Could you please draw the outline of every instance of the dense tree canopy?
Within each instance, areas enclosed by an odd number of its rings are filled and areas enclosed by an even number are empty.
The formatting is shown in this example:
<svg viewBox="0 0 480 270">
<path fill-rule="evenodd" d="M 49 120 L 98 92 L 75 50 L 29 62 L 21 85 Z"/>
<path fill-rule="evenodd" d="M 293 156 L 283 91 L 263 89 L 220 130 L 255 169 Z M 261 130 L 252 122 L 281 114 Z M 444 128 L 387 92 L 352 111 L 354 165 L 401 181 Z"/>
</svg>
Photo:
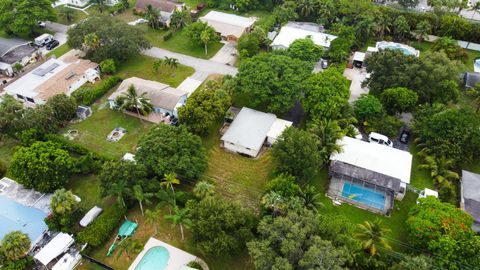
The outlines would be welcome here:
<svg viewBox="0 0 480 270">
<path fill-rule="evenodd" d="M 186 206 L 189 211 L 188 217 L 191 221 L 190 227 L 192 234 L 192 240 L 201 251 L 207 254 L 213 254 L 219 256 L 226 256 L 231 255 L 245 247 L 245 243 L 253 238 L 252 230 L 255 226 L 255 219 L 251 212 L 242 208 L 239 204 L 213 196 L 209 196 L 199 202 L 195 201 L 189 201 Z"/>
<path fill-rule="evenodd" d="M 20 231 L 12 231 L 5 235 L 1 241 L 0 249 L 3 256 L 8 260 L 17 260 L 23 257 L 25 257 L 30 248 L 31 242 L 27 234 Z"/>
<path fill-rule="evenodd" d="M 37 142 L 28 147 L 20 147 L 13 156 L 11 165 L 9 171 L 13 178 L 27 188 L 33 188 L 41 192 L 51 192 L 58 188 L 61 188 L 67 181 L 72 169 L 73 163 L 69 153 L 62 149 L 61 150 L 57 144 L 50 142 Z"/>
<path fill-rule="evenodd" d="M 280 172 L 287 173 L 294 176 L 300 180 L 307 180 L 315 176 L 322 164 L 322 160 L 318 148 L 318 141 L 313 134 L 293 127 L 288 127 L 281 135 L 273 146 L 272 153 L 273 158 L 277 163 L 277 170 Z"/>
<path fill-rule="evenodd" d="M 386 89 L 381 95 L 381 100 L 384 108 L 389 114 L 393 114 L 412 111 L 415 107 L 418 100 L 418 95 L 413 91 L 403 87 L 399 87 L 395 88 Z"/>
<path fill-rule="evenodd" d="M 200 135 L 205 134 L 212 125 L 218 120 L 224 116 L 226 111 L 231 104 L 231 96 L 224 88 L 221 82 L 209 81 L 205 87 L 205 88 L 196 90 L 189 98 L 187 104 L 179 108 L 178 113 L 180 123 L 186 125 L 187 129 L 192 132 Z"/>
<path fill-rule="evenodd" d="M 150 48 L 150 43 L 145 37 L 143 31 L 136 27 L 131 26 L 124 22 L 116 18 L 108 16 L 93 16 L 77 24 L 68 30 L 68 40 L 67 44 L 71 48 L 79 49 L 85 51 L 87 57 L 98 63 L 107 59 L 113 59 L 118 62 L 124 61 L 128 58 L 141 52 L 142 50 Z"/>
<path fill-rule="evenodd" d="M 379 116 L 383 114 L 383 108 L 382 104 L 379 99 L 374 96 L 370 94 L 362 94 L 359 99 L 354 102 L 354 111 L 355 115 L 359 121 L 363 122 L 368 121 L 374 119 Z"/>
<path fill-rule="evenodd" d="M 303 61 L 315 63 L 319 61 L 323 54 L 323 48 L 320 46 L 315 44 L 311 38 L 307 38 L 303 39 L 298 39 L 293 42 L 289 47 L 287 51 L 289 56 L 294 59 L 299 59 Z"/>
<path fill-rule="evenodd" d="M 59 126 L 63 126 L 76 117 L 77 104 L 75 99 L 64 94 L 58 94 L 48 99 L 46 104 L 50 109 L 53 115 L 53 119 L 55 119 Z"/>
<path fill-rule="evenodd" d="M 33 1 L 29 0 L 2 0 L 0 3 L 0 28 L 4 28 L 7 33 L 15 34 L 15 35 L 27 37 L 33 34 L 35 29 L 37 26 L 39 21 L 52 21 L 56 19 L 56 14 L 52 6 L 53 0 L 37 0 Z"/>
<path fill-rule="evenodd" d="M 379 95 L 386 89 L 398 87 L 405 87 L 418 93 L 420 103 L 427 103 L 440 102 L 445 103 L 456 100 L 459 94 L 459 81 L 460 62 L 450 60 L 444 52 L 438 52 L 426 53 L 420 58 L 404 55 L 400 50 L 385 50 L 374 54 L 365 61 L 367 68 L 367 72 L 371 73 L 371 77 L 366 82 L 370 90 L 370 94 Z"/>
<path fill-rule="evenodd" d="M 139 164 L 145 165 L 148 171 L 161 178 L 167 173 L 174 172 L 182 179 L 194 179 L 200 176 L 207 167 L 207 157 L 206 152 L 202 145 L 200 137 L 193 134 L 188 131 L 185 126 L 176 127 L 159 123 L 158 125 L 152 126 L 150 130 L 139 139 L 138 148 L 136 159 Z"/>
<path fill-rule="evenodd" d="M 310 74 L 313 68 L 313 65 L 297 59 L 293 59 L 287 56 L 269 53 L 263 53 L 241 62 L 237 76 L 237 85 L 236 89 L 239 93 L 251 96 L 251 105 L 256 106 L 263 104 L 267 105 L 267 110 L 271 112 L 281 113 L 286 112 L 292 108 L 296 100 L 299 99 L 302 89 L 302 83 Z"/>
<path fill-rule="evenodd" d="M 323 72 L 312 75 L 306 82 L 304 88 L 305 96 L 303 100 L 303 107 L 309 114 L 312 119 L 335 119 L 339 118 L 342 109 L 347 105 L 350 94 L 349 85 L 348 81 L 338 69 L 330 68 Z"/>
</svg>

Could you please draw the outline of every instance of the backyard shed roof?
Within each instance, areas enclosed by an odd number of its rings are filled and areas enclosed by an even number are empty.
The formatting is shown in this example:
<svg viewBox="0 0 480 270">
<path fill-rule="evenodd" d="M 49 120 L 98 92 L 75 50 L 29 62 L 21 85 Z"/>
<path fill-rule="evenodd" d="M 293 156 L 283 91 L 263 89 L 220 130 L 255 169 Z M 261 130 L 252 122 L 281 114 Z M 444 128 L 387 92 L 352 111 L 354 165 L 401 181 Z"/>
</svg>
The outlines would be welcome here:
<svg viewBox="0 0 480 270">
<path fill-rule="evenodd" d="M 320 25 L 316 25 L 316 30 L 311 24 L 307 24 L 294 22 L 290 22 L 282 27 L 279 33 L 273 41 L 271 45 L 273 47 L 277 47 L 287 49 L 295 40 L 310 37 L 314 43 L 320 46 L 326 47 L 330 47 L 330 42 L 338 37 L 333 35 L 327 34 L 322 32 Z"/>
<path fill-rule="evenodd" d="M 473 216 L 473 217 L 476 222 L 480 222 L 480 175 L 466 170 L 462 170 L 462 179 L 461 183 L 462 197 L 462 201 L 464 205 L 464 210 Z"/>
<path fill-rule="evenodd" d="M 204 16 L 200 18 L 201 21 L 206 22 L 218 32 L 223 36 L 233 35 L 239 37 L 244 33 L 246 29 L 250 27 L 255 23 L 256 19 L 251 17 L 250 18 L 221 12 L 215 11 L 211 11 Z"/>
<path fill-rule="evenodd" d="M 277 118 L 274 114 L 261 112 L 245 107 L 244 106 L 221 139 L 228 142 L 247 148 L 256 150 L 260 149 L 264 142 L 271 127 Z"/>
<path fill-rule="evenodd" d="M 267 137 L 277 139 L 283 132 L 286 128 L 290 127 L 293 123 L 290 121 L 285 120 L 281 119 L 276 119 L 267 134 Z"/>
<path fill-rule="evenodd" d="M 412 159 L 412 155 L 408 152 L 390 147 L 355 139 L 346 136 L 337 142 L 342 147 L 342 151 L 339 153 L 335 153 L 330 156 L 330 160 L 334 161 L 338 161 L 375 172 L 398 179 L 405 183 L 410 183 L 410 179 Z"/>
<path fill-rule="evenodd" d="M 46 266 L 53 260 L 67 250 L 74 242 L 74 240 L 71 235 L 64 233 L 59 233 L 46 245 L 40 250 L 40 252 L 35 255 L 34 258 Z"/>
<path fill-rule="evenodd" d="M 353 57 L 353 61 L 363 62 L 365 59 L 365 53 L 363 52 L 357 52 L 359 51 L 355 52 Z"/>
</svg>

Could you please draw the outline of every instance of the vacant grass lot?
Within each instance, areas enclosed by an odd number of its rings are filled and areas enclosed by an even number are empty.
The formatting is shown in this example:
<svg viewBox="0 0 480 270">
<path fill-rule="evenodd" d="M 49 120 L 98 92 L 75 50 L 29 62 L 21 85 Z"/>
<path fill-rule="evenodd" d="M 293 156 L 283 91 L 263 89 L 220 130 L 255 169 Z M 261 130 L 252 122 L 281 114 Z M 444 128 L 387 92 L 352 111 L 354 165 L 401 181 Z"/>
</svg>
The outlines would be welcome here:
<svg viewBox="0 0 480 270">
<path fill-rule="evenodd" d="M 158 59 L 147 56 L 142 55 L 138 55 L 120 64 L 120 65 L 117 69 L 116 75 L 117 75 L 125 79 L 132 77 L 139 77 L 144 79 L 158 81 L 170 85 L 174 87 L 178 86 L 181 82 L 194 73 L 194 69 L 190 67 L 182 65 L 178 65 L 177 69 L 172 69 L 163 65 L 157 74 L 153 70 L 153 63 Z"/>
<path fill-rule="evenodd" d="M 111 110 L 104 105 L 104 108 L 94 111 L 92 116 L 85 120 L 76 124 L 74 124 L 63 130 L 64 133 L 68 130 L 78 130 L 79 134 L 73 141 L 74 142 L 82 145 L 92 151 L 110 158 L 119 159 L 126 153 L 135 151 L 137 142 L 140 137 L 150 125 L 149 123 L 145 122 L 141 123 L 139 119 L 134 117 L 128 116 L 116 111 Z M 116 127 L 123 127 L 128 131 L 118 142 L 110 142 L 106 140 L 108 134 Z"/>
<path fill-rule="evenodd" d="M 55 55 L 57 58 L 63 55 L 69 51 L 71 51 L 70 50 L 69 46 L 66 43 L 58 47 L 54 48 L 55 49 L 51 51 L 45 56 L 49 57 Z"/>
<path fill-rule="evenodd" d="M 166 49 L 170 51 L 188 55 L 191 56 L 204 59 L 209 59 L 214 56 L 223 45 L 223 44 L 219 42 L 211 43 L 208 46 L 208 52 L 209 53 L 205 54 L 205 50 L 203 45 L 201 44 L 192 43 L 186 34 L 184 30 L 174 33 L 172 37 L 166 41 L 163 40 L 163 36 L 168 32 L 165 30 L 156 30 L 146 25 L 139 26 L 140 27 L 145 30 L 147 39 L 151 42 L 152 46 L 161 48 Z"/>
</svg>

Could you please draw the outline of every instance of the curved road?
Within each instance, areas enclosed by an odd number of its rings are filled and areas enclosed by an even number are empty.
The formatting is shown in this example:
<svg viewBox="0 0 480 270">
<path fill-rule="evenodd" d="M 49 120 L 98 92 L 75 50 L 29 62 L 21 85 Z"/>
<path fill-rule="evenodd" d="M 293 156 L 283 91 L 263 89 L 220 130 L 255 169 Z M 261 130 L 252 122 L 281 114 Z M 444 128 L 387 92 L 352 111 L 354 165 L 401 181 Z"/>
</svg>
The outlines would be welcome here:
<svg viewBox="0 0 480 270">
<path fill-rule="evenodd" d="M 194 79 L 202 81 L 206 79 L 209 75 L 214 74 L 232 75 L 232 76 L 236 75 L 238 71 L 237 68 L 227 65 L 209 60 L 202 59 L 182 54 L 169 51 L 161 48 L 154 47 L 144 51 L 143 54 L 152 57 L 159 58 L 172 57 L 178 59 L 180 64 L 192 67 L 195 69 L 195 73 L 191 77 Z"/>
</svg>

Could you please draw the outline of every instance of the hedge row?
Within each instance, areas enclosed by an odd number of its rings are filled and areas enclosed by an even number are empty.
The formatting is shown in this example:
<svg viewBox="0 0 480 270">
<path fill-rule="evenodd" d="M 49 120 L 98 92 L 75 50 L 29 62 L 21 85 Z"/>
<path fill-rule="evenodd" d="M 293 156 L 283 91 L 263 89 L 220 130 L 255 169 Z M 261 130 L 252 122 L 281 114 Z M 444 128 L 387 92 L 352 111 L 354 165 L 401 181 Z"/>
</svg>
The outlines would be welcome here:
<svg viewBox="0 0 480 270">
<path fill-rule="evenodd" d="M 111 236 L 114 230 L 117 228 L 126 212 L 126 208 L 117 203 L 111 207 L 107 208 L 95 221 L 77 235 L 77 241 L 80 243 L 86 243 L 93 247 L 98 247 L 107 241 Z"/>
<path fill-rule="evenodd" d="M 78 102 L 82 104 L 89 105 L 93 104 L 96 100 L 100 98 L 116 85 L 123 79 L 117 76 L 113 76 L 105 79 L 101 81 L 96 85 L 92 86 L 94 87 L 84 86 L 80 87 L 80 88 L 72 93 L 72 95 Z"/>
</svg>

